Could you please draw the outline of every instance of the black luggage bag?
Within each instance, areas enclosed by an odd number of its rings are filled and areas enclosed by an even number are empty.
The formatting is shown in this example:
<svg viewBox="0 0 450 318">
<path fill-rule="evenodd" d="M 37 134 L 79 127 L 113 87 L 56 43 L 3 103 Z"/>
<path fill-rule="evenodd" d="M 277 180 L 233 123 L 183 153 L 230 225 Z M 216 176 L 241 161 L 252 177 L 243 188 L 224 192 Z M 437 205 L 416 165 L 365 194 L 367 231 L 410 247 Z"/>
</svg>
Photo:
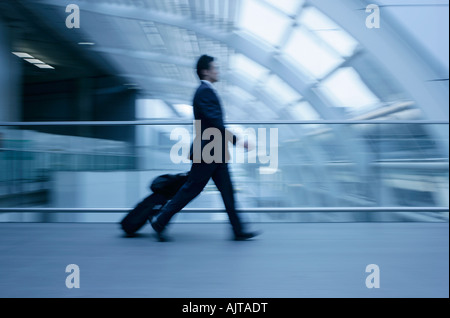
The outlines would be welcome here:
<svg viewBox="0 0 450 318">
<path fill-rule="evenodd" d="M 120 223 L 122 228 L 127 235 L 133 235 L 144 226 L 146 222 L 159 213 L 161 209 L 168 201 L 174 197 L 177 192 L 184 184 L 187 181 L 188 173 L 182 173 L 178 174 L 168 174 L 162 175 L 154 179 L 149 188 L 154 192 L 135 206 L 134 209 L 129 212 Z"/>
</svg>

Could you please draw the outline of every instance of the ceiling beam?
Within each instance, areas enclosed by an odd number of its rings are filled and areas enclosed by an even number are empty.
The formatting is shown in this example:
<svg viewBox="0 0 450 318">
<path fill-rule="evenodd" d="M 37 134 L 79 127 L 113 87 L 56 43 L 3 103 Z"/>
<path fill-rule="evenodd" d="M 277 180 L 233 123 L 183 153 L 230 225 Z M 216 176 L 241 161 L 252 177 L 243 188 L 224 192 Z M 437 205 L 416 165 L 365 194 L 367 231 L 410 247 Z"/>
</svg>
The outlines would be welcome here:
<svg viewBox="0 0 450 318">
<path fill-rule="evenodd" d="M 224 44 L 260 64 L 270 70 L 281 78 L 294 89 L 307 98 L 310 96 L 314 97 L 310 103 L 324 119 L 344 119 L 342 115 L 334 110 L 331 102 L 324 96 L 314 96 L 321 93 L 315 90 L 310 92 L 310 88 L 317 84 L 316 80 L 300 72 L 294 67 L 279 57 L 272 47 L 266 45 L 258 39 L 241 32 L 226 32 L 217 28 L 213 28 L 208 24 L 193 20 L 187 17 L 159 11 L 131 6 L 106 3 L 97 3 L 73 0 L 72 3 L 79 5 L 81 12 L 86 11 L 103 15 L 145 21 L 150 21 L 190 30 Z M 45 0 L 41 1 L 33 0 L 28 1 L 37 5 L 49 5 L 62 7 L 66 8 L 66 3 L 56 0 Z"/>
<path fill-rule="evenodd" d="M 192 68 L 193 66 L 191 60 L 183 57 L 173 56 L 161 53 L 141 51 L 134 51 L 123 49 L 99 47 L 93 47 L 92 50 L 100 53 L 117 55 L 121 55 L 135 59 L 141 59 L 147 61 L 172 64 L 183 67 Z M 254 89 L 257 83 L 247 78 L 245 80 L 240 76 L 229 70 L 227 70 L 222 76 L 224 80 L 243 89 L 267 106 L 268 111 L 277 113 L 277 109 L 280 109 L 280 105 L 275 105 L 272 100 L 269 100 L 266 95 L 260 93 Z M 145 87 L 152 87 L 155 85 L 166 85 L 169 87 L 183 87 L 195 90 L 197 83 L 186 83 L 182 81 L 170 79 L 166 77 L 161 78 L 149 77 L 148 76 L 125 73 L 121 77 L 126 77 L 132 80 L 136 80 L 141 84 L 145 83 Z"/>
</svg>

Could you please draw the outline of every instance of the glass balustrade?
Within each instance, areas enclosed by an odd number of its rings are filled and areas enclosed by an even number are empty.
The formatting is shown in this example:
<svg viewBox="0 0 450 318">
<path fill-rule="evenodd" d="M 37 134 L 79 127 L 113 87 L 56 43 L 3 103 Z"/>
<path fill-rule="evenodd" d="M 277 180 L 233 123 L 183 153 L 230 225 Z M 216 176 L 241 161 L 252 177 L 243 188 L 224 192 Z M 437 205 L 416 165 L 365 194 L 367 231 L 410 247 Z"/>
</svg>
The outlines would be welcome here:
<svg viewBox="0 0 450 318">
<path fill-rule="evenodd" d="M 418 122 L 318 122 L 229 123 L 228 128 L 242 138 L 236 147 L 230 147 L 230 168 L 238 207 L 253 221 L 293 222 L 372 221 L 448 221 L 449 176 L 448 171 L 448 123 Z M 18 126 L 0 126 L 0 221 L 62 222 L 117 222 L 133 207 L 150 193 L 149 184 L 157 175 L 189 171 L 191 163 L 185 159 L 192 140 L 193 123 L 160 122 L 156 123 L 111 123 L 99 125 L 94 123 L 22 123 Z M 204 192 L 187 206 L 184 213 L 178 214 L 175 221 L 198 222 L 219 222 L 227 220 L 220 194 L 211 180 Z M 245 151 L 241 144 L 244 139 L 250 142 L 251 150 Z"/>
</svg>

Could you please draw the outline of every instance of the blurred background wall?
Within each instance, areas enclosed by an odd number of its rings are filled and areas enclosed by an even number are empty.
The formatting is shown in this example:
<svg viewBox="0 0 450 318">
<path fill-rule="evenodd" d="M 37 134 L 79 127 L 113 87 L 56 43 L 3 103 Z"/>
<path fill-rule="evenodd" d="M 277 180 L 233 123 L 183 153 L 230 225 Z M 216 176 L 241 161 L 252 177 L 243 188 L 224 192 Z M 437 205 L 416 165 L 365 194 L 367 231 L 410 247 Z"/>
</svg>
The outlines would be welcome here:
<svg viewBox="0 0 450 318">
<path fill-rule="evenodd" d="M 176 142 L 169 137 L 176 127 L 192 131 L 192 97 L 199 82 L 194 69 L 196 60 L 202 53 L 214 56 L 220 68 L 221 80 L 217 85 L 229 127 L 238 131 L 276 128 L 278 132 L 278 161 L 275 170 L 258 161 L 239 163 L 230 165 L 239 207 L 270 209 L 247 216 L 255 221 L 309 221 L 318 222 L 377 221 L 448 221 L 448 1 L 410 1 L 406 2 L 349 0 L 343 1 L 319 0 L 129 0 L 105 1 L 7 0 L 0 3 L 0 221 L 87 222 L 118 222 L 125 214 L 105 211 L 89 213 L 26 212 L 27 208 L 129 209 L 150 193 L 148 185 L 156 175 L 188 171 L 190 164 L 173 164 L 169 152 Z M 210 183 L 202 194 L 188 208 L 222 208 L 223 204 L 214 183 Z M 224 214 L 180 214 L 178 221 L 225 221 Z M 357 212 L 366 207 L 402 207 L 404 212 Z M 379 5 L 379 28 L 368 28 L 367 18 L 377 19 L 376 11 L 365 11 L 369 4 Z M 308 213 L 307 208 L 329 208 L 327 212 Z M 283 208 L 307 209 L 301 213 L 283 212 Z M 23 212 L 7 212 L 13 208 L 24 208 Z M 69 27 L 79 19 L 79 29 Z"/>
</svg>

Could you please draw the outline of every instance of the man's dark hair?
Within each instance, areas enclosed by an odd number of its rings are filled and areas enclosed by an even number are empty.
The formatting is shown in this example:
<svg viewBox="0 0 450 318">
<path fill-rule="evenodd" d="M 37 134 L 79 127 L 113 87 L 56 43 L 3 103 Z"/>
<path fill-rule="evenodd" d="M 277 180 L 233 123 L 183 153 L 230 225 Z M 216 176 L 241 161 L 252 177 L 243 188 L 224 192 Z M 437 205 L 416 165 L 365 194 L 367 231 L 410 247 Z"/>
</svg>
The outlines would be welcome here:
<svg viewBox="0 0 450 318">
<path fill-rule="evenodd" d="M 197 74 L 201 81 L 203 78 L 202 70 L 209 70 L 211 66 L 210 63 L 214 61 L 214 58 L 210 56 L 206 55 L 202 55 L 199 59 L 197 63 Z"/>
</svg>

